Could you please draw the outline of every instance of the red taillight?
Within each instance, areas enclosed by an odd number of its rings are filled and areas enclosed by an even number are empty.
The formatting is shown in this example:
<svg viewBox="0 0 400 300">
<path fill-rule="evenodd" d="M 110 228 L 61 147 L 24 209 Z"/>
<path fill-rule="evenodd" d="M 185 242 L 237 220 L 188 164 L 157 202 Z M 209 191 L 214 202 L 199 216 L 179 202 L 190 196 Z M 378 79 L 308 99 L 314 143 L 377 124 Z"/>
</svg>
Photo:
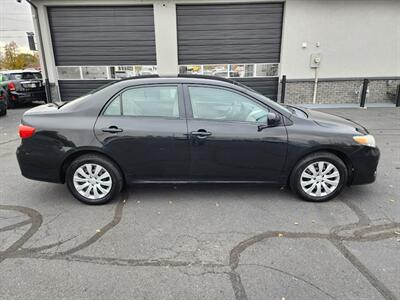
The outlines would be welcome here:
<svg viewBox="0 0 400 300">
<path fill-rule="evenodd" d="M 32 127 L 25 125 L 21 125 L 23 124 L 19 125 L 19 136 L 23 139 L 31 137 L 35 132 L 36 129 Z"/>
<path fill-rule="evenodd" d="M 8 83 L 8 90 L 13 91 L 17 90 L 16 89 L 15 84 L 13 82 L 9 82 L 11 83 Z"/>
</svg>

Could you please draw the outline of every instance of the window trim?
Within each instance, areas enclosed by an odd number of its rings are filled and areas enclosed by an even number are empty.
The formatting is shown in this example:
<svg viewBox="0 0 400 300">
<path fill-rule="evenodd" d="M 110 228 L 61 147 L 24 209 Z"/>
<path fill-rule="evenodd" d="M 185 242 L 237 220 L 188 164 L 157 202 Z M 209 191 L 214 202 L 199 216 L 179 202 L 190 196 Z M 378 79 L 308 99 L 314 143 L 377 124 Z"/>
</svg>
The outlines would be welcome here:
<svg viewBox="0 0 400 300">
<path fill-rule="evenodd" d="M 182 84 L 178 83 L 155 83 L 151 84 L 146 84 L 134 85 L 126 87 L 122 89 L 112 96 L 106 103 L 100 113 L 100 116 L 105 117 L 116 117 L 139 118 L 151 118 L 166 119 L 173 120 L 186 119 L 184 99 L 183 92 Z M 122 94 L 128 90 L 141 88 L 152 87 L 160 87 L 163 86 L 177 87 L 178 97 L 178 105 L 179 115 L 178 117 L 158 116 L 139 116 L 123 115 L 123 103 Z M 120 108 L 121 112 L 120 115 L 105 115 L 105 112 L 111 103 L 118 98 L 120 96 Z"/>
<path fill-rule="evenodd" d="M 194 118 L 193 114 L 192 105 L 192 100 L 191 102 L 189 87 L 203 87 L 214 88 L 229 91 L 237 94 L 269 110 L 269 112 L 273 112 L 280 115 L 282 114 L 264 103 L 246 94 L 231 88 L 216 85 L 208 84 L 186 83 L 188 84 L 184 84 L 184 88 L 185 104 L 187 120 L 196 121 L 221 122 L 219 123 L 236 123 L 257 125 L 264 124 L 259 122 L 246 121 L 228 120 L 210 119 L 198 118 Z"/>
</svg>

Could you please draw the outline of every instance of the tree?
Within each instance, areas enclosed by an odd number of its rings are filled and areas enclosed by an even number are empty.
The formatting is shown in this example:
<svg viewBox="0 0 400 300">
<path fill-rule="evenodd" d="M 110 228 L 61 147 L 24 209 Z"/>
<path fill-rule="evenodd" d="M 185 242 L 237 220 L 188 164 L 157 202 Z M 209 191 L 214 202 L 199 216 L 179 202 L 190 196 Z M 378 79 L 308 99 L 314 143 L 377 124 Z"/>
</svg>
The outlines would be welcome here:
<svg viewBox="0 0 400 300">
<path fill-rule="evenodd" d="M 19 53 L 18 47 L 16 43 L 13 41 L 4 46 L 4 53 L 1 58 L 0 68 L 5 69 L 16 69 L 35 68 L 39 68 L 39 58 L 37 53 L 33 54 L 25 53 Z"/>
</svg>

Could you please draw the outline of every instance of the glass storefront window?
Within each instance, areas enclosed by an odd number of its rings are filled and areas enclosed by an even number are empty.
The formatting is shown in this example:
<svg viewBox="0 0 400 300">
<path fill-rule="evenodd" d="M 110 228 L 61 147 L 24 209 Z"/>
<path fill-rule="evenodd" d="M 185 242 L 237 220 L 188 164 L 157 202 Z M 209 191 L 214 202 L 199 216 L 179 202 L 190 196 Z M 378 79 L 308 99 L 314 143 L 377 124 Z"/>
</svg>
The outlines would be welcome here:
<svg viewBox="0 0 400 300">
<path fill-rule="evenodd" d="M 57 70 L 59 79 L 81 79 L 80 67 L 58 67 Z"/>
<path fill-rule="evenodd" d="M 88 67 L 82 67 L 82 73 L 83 79 L 108 79 L 108 76 L 107 67 L 99 66 L 92 66 Z"/>
<path fill-rule="evenodd" d="M 136 76 L 136 73 L 133 66 L 116 66 L 114 67 L 110 67 L 110 78 L 115 79 L 122 79 L 130 77 Z"/>
<path fill-rule="evenodd" d="M 58 74 L 58 78 L 62 80 L 89 80 L 105 80 L 122 79 L 130 77 L 138 76 L 151 75 L 157 74 L 157 67 L 152 65 L 131 65 L 129 66 L 58 66 L 57 69 Z"/>
<path fill-rule="evenodd" d="M 135 66 L 136 76 L 140 76 L 153 75 L 157 74 L 157 67 L 155 66 Z"/>
<path fill-rule="evenodd" d="M 256 76 L 278 76 L 278 64 L 257 64 L 255 65 L 256 71 Z"/>
<path fill-rule="evenodd" d="M 180 73 L 185 74 L 190 74 L 209 75 L 218 76 L 226 78 L 233 78 L 237 77 L 241 78 L 262 77 L 278 77 L 278 72 L 279 64 L 212 64 L 208 65 L 183 65 L 179 66 Z"/>
</svg>

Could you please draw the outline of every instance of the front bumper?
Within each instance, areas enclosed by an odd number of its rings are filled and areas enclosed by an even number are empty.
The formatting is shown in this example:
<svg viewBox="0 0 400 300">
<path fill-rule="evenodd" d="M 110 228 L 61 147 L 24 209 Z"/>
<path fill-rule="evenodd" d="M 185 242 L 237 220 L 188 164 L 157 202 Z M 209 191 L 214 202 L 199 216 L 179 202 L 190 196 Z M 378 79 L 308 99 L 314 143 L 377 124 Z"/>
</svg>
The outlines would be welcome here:
<svg viewBox="0 0 400 300">
<path fill-rule="evenodd" d="M 372 183 L 376 180 L 377 172 L 377 168 L 380 156 L 380 152 L 378 148 L 374 148 L 366 146 L 362 146 L 361 149 L 353 153 L 350 158 L 352 163 L 353 170 L 350 182 L 348 183 L 351 185 L 356 185 Z"/>
</svg>

